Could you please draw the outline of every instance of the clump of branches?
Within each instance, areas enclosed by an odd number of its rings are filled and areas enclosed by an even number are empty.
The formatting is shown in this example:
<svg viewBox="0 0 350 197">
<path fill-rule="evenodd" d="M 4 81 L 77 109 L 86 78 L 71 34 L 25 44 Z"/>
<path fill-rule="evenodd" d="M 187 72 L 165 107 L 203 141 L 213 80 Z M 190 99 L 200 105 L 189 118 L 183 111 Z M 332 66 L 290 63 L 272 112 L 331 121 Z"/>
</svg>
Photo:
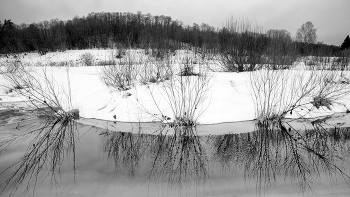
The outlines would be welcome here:
<svg viewBox="0 0 350 197">
<path fill-rule="evenodd" d="M 157 78 L 159 83 L 156 85 L 147 86 L 149 92 L 152 100 L 157 109 L 157 112 L 151 112 L 137 99 L 143 110 L 150 115 L 155 117 L 165 123 L 170 123 L 171 126 L 196 126 L 198 117 L 205 111 L 204 102 L 210 86 L 211 77 L 208 73 L 206 69 L 202 68 L 204 60 L 201 62 L 196 62 L 195 58 L 195 53 L 190 53 L 187 49 L 184 53 L 185 58 L 179 58 L 178 64 L 168 56 L 164 57 L 164 61 L 155 61 L 162 64 L 160 66 L 156 66 L 158 73 L 165 73 L 160 75 L 160 81 L 158 76 Z"/>
<path fill-rule="evenodd" d="M 114 87 L 122 91 L 129 90 L 131 87 L 133 83 L 132 74 L 132 67 L 131 69 L 126 65 L 122 65 L 118 64 L 120 65 L 105 66 L 101 67 L 100 74 L 100 79 L 108 86 Z"/>
<path fill-rule="evenodd" d="M 16 58 L 11 58 L 1 59 L 0 66 L 0 74 L 8 74 L 16 72 L 17 69 L 21 67 L 23 67 L 23 65 L 20 59 L 18 57 Z"/>
<path fill-rule="evenodd" d="M 151 56 L 144 60 L 142 65 L 141 66 L 140 71 L 138 77 L 139 82 L 143 84 L 153 83 L 160 82 L 167 80 L 173 75 L 173 71 L 172 67 L 173 63 L 172 59 L 168 56 L 161 58 L 155 58 Z"/>
<path fill-rule="evenodd" d="M 118 59 L 119 59 L 123 58 L 126 54 L 126 49 L 125 48 L 121 46 L 119 49 L 116 49 L 116 53 L 115 57 Z"/>
<path fill-rule="evenodd" d="M 81 55 L 80 54 L 80 58 L 81 60 L 83 65 L 86 66 L 94 66 L 95 64 L 95 56 L 92 54 L 88 52 L 85 53 Z"/>
<path fill-rule="evenodd" d="M 297 113 L 301 117 L 310 114 L 314 108 L 325 107 L 330 109 L 332 104 L 340 103 L 340 99 L 350 94 L 350 85 L 346 83 L 342 83 L 344 72 L 338 71 L 316 70 L 272 70 L 266 69 L 268 70 L 261 70 L 250 73 L 250 77 L 251 95 L 256 107 L 256 118 L 260 120 L 271 119 L 271 117 L 276 117 L 283 118 L 288 114 Z"/>
<path fill-rule="evenodd" d="M 198 117 L 205 111 L 205 107 L 203 105 L 210 87 L 211 76 L 205 73 L 200 74 L 202 75 L 194 76 L 181 76 L 173 75 L 169 80 L 165 81 L 157 86 L 149 87 L 149 91 L 154 103 L 157 107 L 158 113 L 160 113 L 161 117 L 157 117 L 162 121 L 168 123 L 174 126 L 178 125 L 181 126 L 196 126 Z M 171 114 L 164 114 L 161 104 L 158 99 L 165 101 L 166 108 L 169 109 Z M 142 107 L 150 114 L 155 114 L 149 112 L 145 106 Z"/>
<path fill-rule="evenodd" d="M 268 30 L 266 34 L 268 39 L 268 41 L 266 49 L 263 55 L 267 58 L 266 59 L 264 63 L 267 64 L 269 69 L 277 70 L 280 69 L 289 69 L 297 59 L 297 53 L 293 44 L 293 42 L 289 32 L 286 30 L 277 30 L 271 29 L 273 30 Z"/>
<path fill-rule="evenodd" d="M 266 44 L 265 43 L 267 38 L 263 35 L 262 28 L 252 24 L 249 20 L 236 20 L 231 18 L 227 20 L 227 22 L 225 26 L 222 30 L 219 35 L 220 43 L 220 63 L 223 70 L 229 72 L 236 72 L 251 71 L 255 70 L 258 65 L 262 63 L 262 55 L 265 49 Z"/>
<path fill-rule="evenodd" d="M 117 64 L 101 67 L 100 72 L 100 78 L 107 86 L 111 86 L 116 88 L 122 91 L 129 90 L 135 83 L 139 82 L 143 84 L 154 83 L 163 81 L 169 79 L 173 74 L 172 66 L 173 62 L 171 56 L 167 53 L 161 50 L 157 50 L 153 53 L 159 53 L 163 55 L 159 57 L 157 56 L 147 56 L 141 51 L 128 51 L 126 54 Z"/>
<path fill-rule="evenodd" d="M 182 60 L 180 67 L 180 71 L 179 75 L 184 76 L 192 76 L 199 75 L 199 74 L 194 72 L 195 63 L 197 63 L 195 59 L 193 57 L 189 57 L 189 54 L 187 54 Z"/>
<path fill-rule="evenodd" d="M 110 86 L 122 91 L 129 90 L 132 86 L 134 84 L 136 77 L 137 79 L 138 71 L 137 66 L 135 62 L 136 55 L 132 53 L 127 53 L 127 55 L 119 60 L 118 64 L 114 65 L 104 66 L 101 67 L 99 72 L 100 80 L 108 86 Z"/>
<path fill-rule="evenodd" d="M 6 73 L 4 75 L 7 84 L 5 86 L 9 88 L 12 88 L 15 92 L 29 101 L 31 105 L 35 106 L 37 108 L 47 107 L 58 116 L 63 118 L 69 116 L 79 117 L 79 112 L 77 109 L 73 110 L 72 107 L 72 101 L 70 83 L 69 71 L 67 68 L 68 91 L 65 87 L 60 87 L 54 78 L 48 74 L 48 72 L 45 67 L 41 71 L 43 72 L 37 72 L 33 70 L 29 70 L 23 66 L 17 66 L 16 72 Z"/>
</svg>

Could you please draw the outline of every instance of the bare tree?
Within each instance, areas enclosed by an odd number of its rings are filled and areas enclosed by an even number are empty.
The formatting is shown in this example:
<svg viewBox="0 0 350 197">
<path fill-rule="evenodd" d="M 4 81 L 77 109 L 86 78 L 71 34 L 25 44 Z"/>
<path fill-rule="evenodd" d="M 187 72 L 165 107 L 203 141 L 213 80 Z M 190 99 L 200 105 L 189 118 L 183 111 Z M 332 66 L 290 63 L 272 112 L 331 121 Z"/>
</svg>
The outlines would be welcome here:
<svg viewBox="0 0 350 197">
<path fill-rule="evenodd" d="M 301 42 L 309 44 L 315 44 L 317 41 L 317 30 L 314 26 L 312 22 L 309 21 L 305 23 L 297 30 L 297 33 L 296 38 L 298 42 Z"/>
<path fill-rule="evenodd" d="M 278 69 L 285 69 L 290 67 L 296 59 L 296 53 L 292 38 L 291 39 L 290 33 L 286 30 L 282 30 L 270 29 L 272 30 L 268 30 L 266 34 L 269 39 L 269 43 L 268 44 L 265 52 L 266 58 L 267 63 L 270 65 L 270 68 L 275 70 Z"/>
<path fill-rule="evenodd" d="M 255 70 L 256 65 L 260 63 L 262 54 L 265 46 L 262 32 L 262 28 L 254 24 L 247 19 L 237 20 L 230 18 L 227 22 L 225 26 L 219 35 L 220 45 L 220 55 L 223 69 L 230 72 L 235 71 L 239 72 Z"/>
</svg>

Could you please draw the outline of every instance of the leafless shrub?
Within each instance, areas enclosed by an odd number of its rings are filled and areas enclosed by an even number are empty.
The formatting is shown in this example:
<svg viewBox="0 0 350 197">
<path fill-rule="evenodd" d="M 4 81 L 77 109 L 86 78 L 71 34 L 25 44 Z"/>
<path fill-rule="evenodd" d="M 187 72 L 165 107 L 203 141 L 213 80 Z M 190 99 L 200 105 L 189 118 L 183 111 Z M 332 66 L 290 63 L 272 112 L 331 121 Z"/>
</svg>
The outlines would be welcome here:
<svg viewBox="0 0 350 197">
<path fill-rule="evenodd" d="M 142 66 L 141 69 L 139 77 L 139 81 L 143 84 L 154 83 L 158 82 L 160 79 L 161 81 L 160 72 L 161 74 L 160 69 L 163 67 L 158 67 L 158 65 L 157 63 L 153 64 L 151 62 L 147 61 L 145 61 Z"/>
<path fill-rule="evenodd" d="M 318 109 L 322 106 L 324 106 L 328 108 L 330 111 L 331 109 L 332 101 L 328 98 L 326 98 L 321 96 L 317 96 L 313 98 L 313 101 L 311 101 L 311 104 L 317 108 Z"/>
<path fill-rule="evenodd" d="M 253 71 L 258 64 L 261 64 L 261 60 L 264 49 L 264 38 L 262 33 L 262 29 L 256 25 L 252 25 L 252 22 L 246 19 L 244 20 L 235 20 L 231 17 L 227 22 L 224 28 L 220 34 L 220 42 L 221 46 L 220 57 L 220 62 L 222 67 L 224 71 L 233 72 Z"/>
<path fill-rule="evenodd" d="M 292 42 L 292 39 L 289 32 L 285 30 L 269 30 L 266 34 L 269 41 L 266 49 L 264 53 L 266 54 L 267 59 L 265 63 L 268 64 L 268 68 L 271 69 L 275 70 L 280 69 L 289 69 L 297 59 L 297 54 L 295 50 L 294 46 Z"/>
<path fill-rule="evenodd" d="M 136 78 L 138 74 L 138 71 L 137 66 L 135 62 L 135 55 L 131 53 L 128 53 L 124 58 L 120 59 L 119 60 L 118 64 L 114 65 L 104 66 L 101 67 L 99 72 L 100 80 L 108 86 L 111 86 L 123 91 L 130 89 L 134 83 Z"/>
<path fill-rule="evenodd" d="M 115 65 L 111 66 L 105 66 L 101 68 L 100 73 L 100 78 L 107 86 L 111 86 L 123 91 L 130 89 L 133 83 L 132 80 L 130 67 L 129 67 L 125 65 Z"/>
<path fill-rule="evenodd" d="M 143 84 L 154 83 L 163 81 L 168 80 L 173 73 L 172 66 L 173 62 L 169 55 L 161 58 L 147 57 L 142 52 L 138 51 L 127 51 L 124 57 L 118 60 L 120 61 L 114 65 L 105 66 L 100 68 L 100 78 L 107 86 L 111 86 L 117 88 L 121 91 L 130 89 L 135 83 L 139 82 Z"/>
<path fill-rule="evenodd" d="M 183 59 L 182 65 L 181 63 L 180 67 L 180 71 L 179 75 L 184 76 L 191 76 L 198 75 L 198 74 L 194 72 L 194 63 L 195 63 L 193 59 L 187 56 Z"/>
<path fill-rule="evenodd" d="M 161 116 L 157 117 L 162 121 L 168 123 L 173 126 L 179 125 L 184 126 L 195 126 L 198 124 L 197 120 L 200 115 L 205 111 L 205 107 L 203 107 L 203 103 L 206 99 L 206 95 L 210 87 L 210 83 L 211 77 L 207 74 L 203 73 L 197 76 L 177 76 L 175 75 L 168 80 L 164 82 L 158 86 L 154 86 L 149 89 L 150 94 L 157 108 L 158 112 Z M 167 107 L 171 112 L 173 114 L 165 114 L 161 107 L 159 103 L 159 95 L 162 100 L 166 102 Z M 141 106 L 145 111 L 150 114 L 155 114 L 150 112 L 149 112 L 145 106 Z M 170 117 L 173 117 L 172 121 Z"/>
<path fill-rule="evenodd" d="M 122 59 L 126 54 L 126 49 L 125 48 L 121 46 L 119 49 L 116 49 L 116 56 L 114 56 L 118 59 Z"/>
<path fill-rule="evenodd" d="M 2 59 L 0 63 L 0 74 L 7 74 L 16 72 L 18 68 L 23 67 L 23 64 L 22 64 L 20 59 L 19 58 L 16 58 L 12 59 Z"/>
<path fill-rule="evenodd" d="M 83 65 L 86 66 L 94 66 L 95 64 L 95 59 L 94 55 L 88 52 L 85 53 L 80 56 L 80 60 L 81 59 Z"/>
<path fill-rule="evenodd" d="M 215 49 L 208 49 L 204 47 L 203 47 L 198 50 L 197 51 L 196 55 L 198 56 L 199 65 L 208 70 L 212 70 L 215 71 L 215 69 L 212 69 L 210 65 L 215 65 L 217 63 L 216 58 L 218 55 L 218 51 Z M 200 70 L 199 72 L 201 72 Z"/>
<path fill-rule="evenodd" d="M 1 142 L 0 147 L 0 155 L 10 147 L 18 143 L 29 140 L 29 145 L 25 155 L 17 160 L 17 161 L 2 172 L 3 173 L 11 169 L 15 169 L 13 173 L 4 183 L 3 193 L 6 188 L 11 188 L 10 195 L 13 195 L 20 185 L 25 181 L 27 185 L 25 192 L 29 192 L 32 188 L 34 193 L 37 183 L 44 180 L 48 177 L 51 177 L 51 184 L 58 184 L 58 175 L 64 159 L 68 157 L 72 154 L 74 166 L 73 167 L 75 173 L 75 146 L 77 139 L 77 135 L 76 124 L 74 120 L 79 119 L 79 109 L 68 110 L 72 107 L 71 98 L 70 81 L 68 68 L 67 71 L 68 91 L 62 90 L 55 80 L 50 76 L 45 68 L 41 70 L 42 73 L 27 70 L 23 65 L 13 73 L 4 74 L 6 80 L 8 85 L 14 87 L 21 87 L 13 90 L 20 95 L 26 97 L 32 105 L 36 107 L 38 110 L 44 107 L 50 110 L 44 110 L 46 120 L 45 124 L 38 127 L 32 128 L 22 134 L 15 135 Z M 65 96 L 66 104 L 62 96 Z"/>
<path fill-rule="evenodd" d="M 159 82 L 166 80 L 167 80 L 173 75 L 173 71 L 172 67 L 173 65 L 173 61 L 169 58 L 162 58 L 164 59 L 149 57 L 148 59 L 144 59 L 142 66 L 141 64 L 141 69 L 138 76 L 138 80 L 143 84 Z"/>
<path fill-rule="evenodd" d="M 36 72 L 27 70 L 26 67 L 19 67 L 16 72 L 12 73 L 4 74 L 4 76 L 8 84 L 4 86 L 13 87 L 22 87 L 14 89 L 19 95 L 23 96 L 28 99 L 31 104 L 37 108 L 41 108 L 43 106 L 48 107 L 59 116 L 63 116 L 67 115 L 64 109 L 72 109 L 71 93 L 70 84 L 69 72 L 67 68 L 68 89 L 67 91 L 64 87 L 60 87 L 52 76 L 50 77 L 48 73 L 44 67 L 41 73 Z"/>
<path fill-rule="evenodd" d="M 320 106 L 324 106 L 330 109 L 330 105 L 338 102 L 342 98 L 350 93 L 350 84 L 340 82 L 344 73 L 339 71 L 314 70 L 310 71 L 300 70 L 283 70 L 279 71 L 271 70 L 261 70 L 250 73 L 250 78 L 251 92 L 252 98 L 256 106 L 256 115 L 257 119 L 262 120 L 277 116 L 283 118 L 288 113 L 292 114 L 298 111 L 303 111 L 303 114 L 307 114 L 313 110 L 313 107 L 319 108 Z"/>
</svg>

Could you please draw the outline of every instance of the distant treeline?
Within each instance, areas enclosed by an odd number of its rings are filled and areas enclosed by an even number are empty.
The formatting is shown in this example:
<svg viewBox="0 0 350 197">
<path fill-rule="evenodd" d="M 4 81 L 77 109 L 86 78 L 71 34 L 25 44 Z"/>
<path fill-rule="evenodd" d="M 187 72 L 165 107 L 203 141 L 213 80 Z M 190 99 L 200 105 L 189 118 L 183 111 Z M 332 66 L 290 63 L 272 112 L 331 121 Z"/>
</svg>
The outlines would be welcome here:
<svg viewBox="0 0 350 197">
<path fill-rule="evenodd" d="M 231 32 L 224 28 L 215 28 L 207 24 L 193 24 L 192 26 L 184 25 L 181 21 L 175 20 L 168 16 L 153 16 L 149 14 L 143 14 L 139 12 L 136 14 L 115 12 L 117 13 L 101 12 L 99 13 L 91 13 L 86 16 L 80 17 L 76 16 L 71 20 L 64 21 L 57 19 L 37 23 L 16 25 L 10 20 L 4 20 L 4 23 L 0 22 L 0 53 L 13 53 L 33 51 L 38 51 L 43 54 L 49 51 L 75 49 L 119 47 L 144 48 L 179 49 L 186 47 L 196 47 L 219 51 L 232 46 L 226 46 L 229 44 L 235 47 L 235 42 L 227 42 L 238 36 L 236 34 L 245 34 L 248 32 Z M 288 43 L 288 48 L 293 48 L 298 55 L 312 55 L 337 56 L 340 52 L 340 47 L 332 45 L 320 44 L 309 44 L 292 41 Z M 256 32 L 260 36 L 249 36 L 249 42 L 257 43 L 259 52 L 267 49 L 270 43 L 277 41 L 266 33 Z"/>
</svg>

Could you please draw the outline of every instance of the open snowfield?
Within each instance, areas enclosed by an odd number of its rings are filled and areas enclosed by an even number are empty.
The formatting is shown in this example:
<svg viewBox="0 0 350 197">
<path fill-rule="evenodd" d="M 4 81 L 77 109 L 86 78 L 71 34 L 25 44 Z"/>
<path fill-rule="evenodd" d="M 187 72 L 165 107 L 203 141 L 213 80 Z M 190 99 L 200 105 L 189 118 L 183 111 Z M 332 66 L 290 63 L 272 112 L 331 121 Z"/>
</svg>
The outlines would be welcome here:
<svg viewBox="0 0 350 197">
<path fill-rule="evenodd" d="M 6 62 L 17 61 L 26 66 L 27 70 L 41 82 L 41 87 L 45 89 L 45 81 L 41 81 L 45 73 L 52 82 L 64 110 L 79 109 L 80 115 L 85 118 L 91 118 L 115 121 L 136 122 L 145 122 L 164 121 L 164 117 L 169 122 L 175 119 L 175 114 L 164 86 L 168 80 L 144 84 L 135 82 L 129 90 L 121 91 L 114 87 L 105 85 L 101 80 L 100 74 L 103 66 L 84 66 L 81 55 L 88 52 L 94 56 L 96 62 L 101 61 L 107 61 L 117 53 L 111 49 L 107 50 L 99 50 L 71 50 L 63 52 L 52 52 L 42 56 L 36 53 L 21 54 L 16 58 L 2 56 L 0 62 Z M 215 72 L 215 61 L 209 61 L 205 64 L 198 66 L 199 59 L 192 55 L 194 68 L 196 70 L 202 69 L 208 75 L 206 90 L 195 110 L 194 117 L 198 124 L 209 124 L 250 120 L 258 118 L 251 83 L 252 72 L 237 73 L 233 72 Z M 350 100 L 348 95 L 334 102 L 330 107 L 321 106 L 317 109 L 310 104 L 303 106 L 311 110 L 307 111 L 301 107 L 294 110 L 292 114 L 288 114 L 286 118 L 307 118 L 319 116 L 330 115 L 336 112 L 346 112 L 350 107 Z M 28 101 L 29 98 L 21 96 L 14 91 L 10 92 L 11 86 L 5 79 L 4 75 L 0 75 L 0 108 L 2 103 L 18 101 Z M 172 58 L 174 65 L 181 65 L 184 57 L 189 54 L 179 50 Z M 174 99 L 190 100 L 196 93 L 193 86 L 189 88 L 187 97 Z M 298 74 L 303 66 L 302 62 L 293 66 Z M 292 79 L 291 71 L 278 71 L 282 72 L 290 72 L 286 77 Z M 133 51 L 146 57 L 141 50 Z M 190 80 L 196 80 L 197 76 L 189 76 Z M 176 73 L 173 78 L 179 77 Z M 266 71 L 253 71 L 257 73 Z M 290 87 L 282 87 L 286 90 Z M 302 71 L 306 73 L 311 71 Z"/>
</svg>

